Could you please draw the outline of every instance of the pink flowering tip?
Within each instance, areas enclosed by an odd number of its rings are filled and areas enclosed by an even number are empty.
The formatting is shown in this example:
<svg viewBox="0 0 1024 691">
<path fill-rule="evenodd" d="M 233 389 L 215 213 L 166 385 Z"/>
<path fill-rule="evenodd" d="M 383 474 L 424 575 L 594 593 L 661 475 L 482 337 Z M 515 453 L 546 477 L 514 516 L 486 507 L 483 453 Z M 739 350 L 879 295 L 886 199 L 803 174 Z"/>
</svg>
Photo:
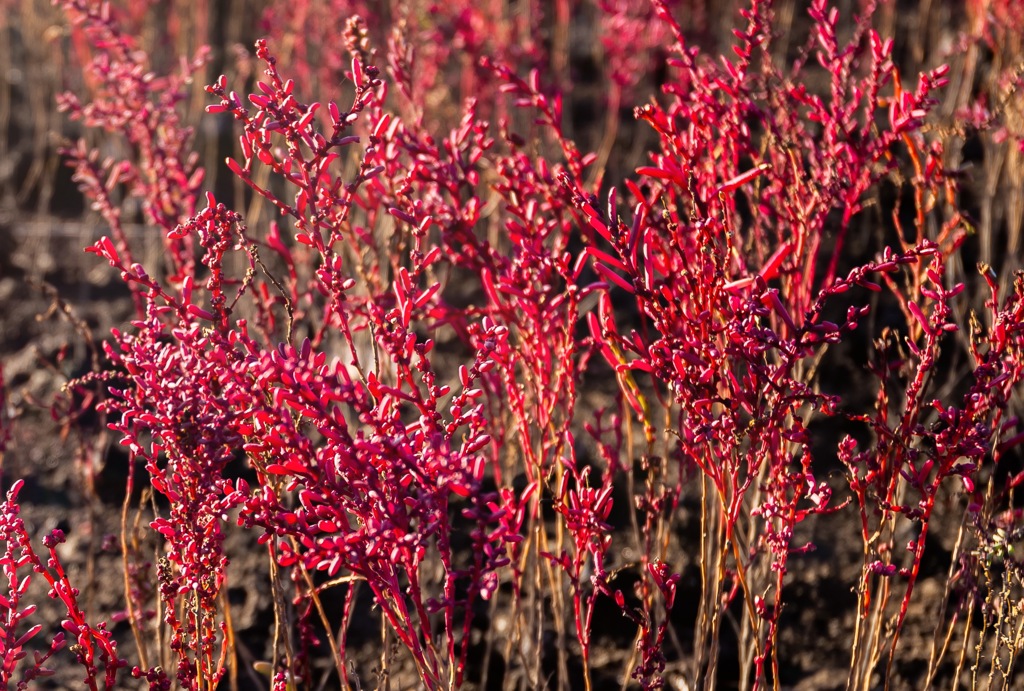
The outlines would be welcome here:
<svg viewBox="0 0 1024 691">
<path fill-rule="evenodd" d="M 627 402 L 641 421 L 646 419 L 644 408 L 639 400 L 629 386 L 620 386 L 620 390 L 623 394 Z"/>
<path fill-rule="evenodd" d="M 300 119 L 296 125 L 299 130 L 308 128 L 320 107 L 320 102 L 314 102 L 309 106 L 307 111 Z"/>
<path fill-rule="evenodd" d="M 754 277 L 747 277 L 739 279 L 727 283 L 723 285 L 723 289 L 727 292 L 734 293 L 738 292 L 752 285 L 754 281 Z"/>
<path fill-rule="evenodd" d="M 933 330 L 930 325 L 926 316 L 916 302 L 910 301 L 907 306 L 909 310 L 918 322 L 926 334 L 933 335 Z"/>
<path fill-rule="evenodd" d="M 592 312 L 588 312 L 586 316 L 588 326 L 592 337 L 596 343 L 604 344 L 604 339 L 599 321 L 596 315 Z"/>
<path fill-rule="evenodd" d="M 604 238 L 608 241 L 612 242 L 611 234 L 606 224 L 597 216 L 593 215 L 588 217 L 589 225 L 595 230 Z"/>
<path fill-rule="evenodd" d="M 554 496 L 559 502 L 565 502 L 568 492 L 568 484 L 572 474 L 572 473 L 568 471 L 563 473 L 556 490 Z"/>
<path fill-rule="evenodd" d="M 587 202 L 583 202 L 581 205 L 581 209 L 588 218 L 592 220 L 598 220 L 600 223 L 600 214 L 591 204 Z M 602 227 L 607 231 L 607 227 L 601 222 Z"/>
<path fill-rule="evenodd" d="M 227 157 L 225 160 L 226 164 L 231 171 L 238 176 L 243 178 L 247 178 L 248 174 L 237 161 L 230 157 Z"/>
<path fill-rule="evenodd" d="M 366 383 L 367 390 L 375 399 L 380 399 L 383 392 L 383 388 L 379 380 L 374 372 L 370 372 L 367 376 Z"/>
<path fill-rule="evenodd" d="M 39 633 L 42 628 L 42 623 L 36 624 L 29 629 L 17 639 L 12 644 L 8 646 L 8 649 L 16 649 L 20 648 L 32 638 Z"/>
<path fill-rule="evenodd" d="M 263 163 L 267 165 L 273 165 L 275 161 L 273 154 L 269 150 L 261 148 L 257 152 L 257 158 Z"/>
<path fill-rule="evenodd" d="M 281 235 L 279 226 L 277 222 L 271 222 L 266 241 L 267 245 L 285 259 L 291 265 L 292 263 L 290 251 L 284 243 Z"/>
<path fill-rule="evenodd" d="M 635 290 L 631 283 L 630 283 L 603 264 L 599 263 L 595 263 L 594 268 L 600 275 L 612 283 L 618 286 L 631 294 L 635 294 Z"/>
<path fill-rule="evenodd" d="M 631 225 L 628 240 L 628 255 L 633 258 L 633 263 L 635 264 L 636 251 L 646 219 L 646 207 L 643 201 L 639 201 L 634 207 L 633 212 L 633 221 Z"/>
<path fill-rule="evenodd" d="M 408 270 L 406 267 L 400 267 L 397 273 L 396 292 L 403 298 L 407 295 L 411 289 L 411 282 Z"/>
<path fill-rule="evenodd" d="M 719 195 L 730 192 L 760 176 L 765 171 L 771 169 L 771 164 L 767 163 L 762 163 L 755 167 L 723 183 L 716 191 Z"/>
<path fill-rule="evenodd" d="M 761 298 L 762 303 L 767 307 L 771 307 L 780 317 L 787 326 L 795 333 L 798 329 L 789 312 L 782 302 L 776 289 L 770 289 L 763 294 Z"/>
<path fill-rule="evenodd" d="M 177 538 L 177 532 L 173 525 L 172 525 L 164 519 L 157 519 L 151 522 L 150 527 L 172 542 Z"/>
<path fill-rule="evenodd" d="M 468 441 L 463 445 L 462 452 L 468 456 L 478 452 L 491 441 L 491 437 L 485 434 L 481 434 L 475 438 Z M 473 476 L 478 479 L 482 479 L 482 468 L 478 469 L 475 464 Z M 477 461 L 482 462 L 482 459 L 477 459 Z"/>
<path fill-rule="evenodd" d="M 357 88 L 363 86 L 365 75 L 362 64 L 358 57 L 359 56 L 353 56 L 351 63 L 351 73 L 353 82 Z"/>
<path fill-rule="evenodd" d="M 481 273 L 481 282 L 490 303 L 495 306 L 500 305 L 503 303 L 495 285 L 493 275 L 490 271 L 485 269 Z"/>
<path fill-rule="evenodd" d="M 376 139 L 379 139 L 388 131 L 391 120 L 391 115 L 388 113 L 384 113 L 375 126 L 372 137 Z"/>
<path fill-rule="evenodd" d="M 585 266 L 590 255 L 585 251 L 578 256 L 573 265 L 571 273 L 571 277 L 574 282 L 578 280 Z"/>
<path fill-rule="evenodd" d="M 472 489 L 467 485 L 455 482 L 449 484 L 448 488 L 456 495 L 467 499 L 472 493 Z"/>
<path fill-rule="evenodd" d="M 439 283 L 435 283 L 422 292 L 413 302 L 414 307 L 420 308 L 427 304 L 439 291 L 441 287 Z"/>
<path fill-rule="evenodd" d="M 363 173 L 361 177 L 365 180 L 370 180 L 376 177 L 381 173 L 384 172 L 385 168 L 383 165 L 377 165 Z"/>
<path fill-rule="evenodd" d="M 187 305 L 191 304 L 193 285 L 193 277 L 190 275 L 186 276 L 182 284 L 182 304 Z"/>
<path fill-rule="evenodd" d="M 108 260 L 111 266 L 116 266 L 120 265 L 120 259 L 116 248 L 108 236 L 102 236 L 96 243 L 86 248 L 85 252 L 94 253 Z"/>
<path fill-rule="evenodd" d="M 661 180 L 668 180 L 682 186 L 685 182 L 680 174 L 676 172 L 666 170 L 662 168 L 650 166 L 642 166 L 637 168 L 635 172 L 639 175 Z"/>
<path fill-rule="evenodd" d="M 431 265 L 437 261 L 441 254 L 441 247 L 436 246 L 431 248 L 423 258 L 421 265 L 423 268 Z"/>
<path fill-rule="evenodd" d="M 868 566 L 868 570 L 872 573 L 886 577 L 890 577 L 896 574 L 897 570 L 897 566 L 893 564 L 886 564 L 878 560 L 871 562 Z"/>
<path fill-rule="evenodd" d="M 680 578 L 679 574 L 672 573 L 668 566 L 663 562 L 659 561 L 655 561 L 648 564 L 648 572 L 665 599 L 667 608 L 670 609 L 673 607 L 677 584 Z"/>
<path fill-rule="evenodd" d="M 654 368 L 648 361 L 644 360 L 634 360 L 627 365 L 631 369 L 641 371 L 649 373 L 654 373 Z"/>
<path fill-rule="evenodd" d="M 781 266 L 785 260 L 795 247 L 795 243 L 789 242 L 779 247 L 768 259 L 759 273 L 760 277 L 767 281 L 775 278 L 778 274 Z"/>
<path fill-rule="evenodd" d="M 595 262 L 602 262 L 615 270 L 629 273 L 629 269 L 622 261 L 591 245 L 586 248 L 584 253 L 594 258 Z"/>
<path fill-rule="evenodd" d="M 212 321 L 216 318 L 214 315 L 208 311 L 194 304 L 188 304 L 186 310 L 188 314 L 195 317 Z"/>
</svg>

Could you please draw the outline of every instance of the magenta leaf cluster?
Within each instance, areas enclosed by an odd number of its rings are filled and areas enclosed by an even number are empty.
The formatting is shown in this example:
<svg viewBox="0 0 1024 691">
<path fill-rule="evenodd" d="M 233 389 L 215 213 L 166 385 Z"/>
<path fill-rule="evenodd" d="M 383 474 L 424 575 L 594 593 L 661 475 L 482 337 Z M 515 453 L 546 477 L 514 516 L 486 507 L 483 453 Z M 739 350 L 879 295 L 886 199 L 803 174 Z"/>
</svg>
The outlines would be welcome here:
<svg viewBox="0 0 1024 691">
<path fill-rule="evenodd" d="M 339 684 L 359 688 L 349 633 L 361 586 L 370 591 L 381 628 L 380 679 L 399 656 L 425 689 L 453 689 L 480 683 L 480 623 L 502 621 L 502 634 L 485 646 L 525 688 L 570 687 L 570 660 L 579 664 L 583 688 L 595 688 L 598 619 L 611 608 L 633 638 L 618 678 L 652 690 L 674 678 L 704 689 L 717 684 L 723 636 L 734 628 L 743 688 L 782 687 L 788 586 L 814 546 L 808 527 L 843 518 L 863 547 L 848 687 L 870 688 L 882 665 L 888 683 L 937 511 L 952 504 L 981 532 L 992 515 L 1012 516 L 1015 475 L 1002 487 L 992 479 L 1023 438 L 1013 408 L 1024 371 L 1024 277 L 963 270 L 975 227 L 961 195 L 964 176 L 948 164 L 957 130 L 932 127 L 951 76 L 945 64 L 909 77 L 897 66 L 893 42 L 876 29 L 876 2 L 847 18 L 826 0 L 809 3 L 804 45 L 779 48 L 780 20 L 768 0 L 744 2 L 728 55 L 710 55 L 692 35 L 708 19 L 699 13 L 681 23 L 691 3 L 593 2 L 608 81 L 602 135 L 585 144 L 573 134 L 569 23 L 581 7 L 561 0 L 533 15 L 508 17 L 491 3 L 415 3 L 391 20 L 374 3 L 267 3 L 264 39 L 204 89 L 204 113 L 189 122 L 190 90 L 212 56 L 202 48 L 162 75 L 132 35 L 130 5 L 59 0 L 91 59 L 82 65 L 90 93 L 62 96 L 59 107 L 90 131 L 119 136 L 118 154 L 104 157 L 85 139 L 64 149 L 76 181 L 110 231 L 87 248 L 117 271 L 132 296 L 135 314 L 104 343 L 104 365 L 70 388 L 100 385 L 98 406 L 158 500 L 143 508 L 156 548 L 155 589 L 141 586 L 149 566 L 125 549 L 126 618 L 139 648 L 132 674 L 154 688 L 211 689 L 237 678 L 238 662 L 226 592 L 235 575 L 225 540 L 234 532 L 252 533 L 264 556 L 278 624 L 268 644 L 272 689 L 315 688 L 310 655 L 330 657 Z M 66 630 L 90 688 L 115 687 L 122 660 L 106 627 L 88 624 L 56 553 L 59 531 L 43 540 L 51 559 L 43 566 L 18 515 L 16 485 L 1 510 L 7 591 L 0 599 L 3 680 L 23 687 L 49 673 L 66 636 L 29 658 L 24 645 L 42 630 L 21 601 L 36 574 L 67 609 Z M 201 166 L 193 129 L 199 119 L 230 134 L 231 152 L 216 175 Z M 132 213 L 163 238 L 161 262 L 141 262 L 123 225 Z M 859 390 L 839 390 L 823 370 L 843 356 L 863 361 Z M 683 661 L 675 616 L 683 599 L 696 602 L 691 659 Z M 647 151 L 624 167 L 618 145 L 626 127 Z M 981 131 L 1002 125 L 1003 112 L 978 105 L 970 121 Z M 815 424 L 860 425 L 829 447 L 817 435 Z M 699 523 L 697 546 L 682 544 L 685 520 Z M 698 564 L 699 587 L 684 579 L 685 564 Z M 323 604 L 336 595 L 343 601 L 340 621 Z M 863 251 L 868 227 L 877 227 L 877 249 Z M 991 26 L 963 40 L 994 41 Z"/>
</svg>

